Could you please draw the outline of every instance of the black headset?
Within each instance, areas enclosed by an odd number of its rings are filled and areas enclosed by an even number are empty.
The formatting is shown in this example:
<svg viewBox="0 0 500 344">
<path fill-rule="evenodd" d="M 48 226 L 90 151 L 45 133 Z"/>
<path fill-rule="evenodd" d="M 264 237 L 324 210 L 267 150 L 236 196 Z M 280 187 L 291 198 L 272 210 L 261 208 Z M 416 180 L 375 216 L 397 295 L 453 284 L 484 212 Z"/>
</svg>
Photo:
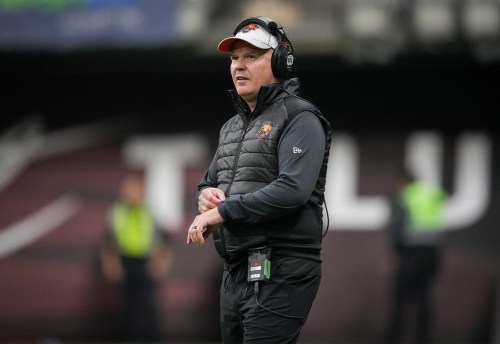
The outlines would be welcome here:
<svg viewBox="0 0 500 344">
<path fill-rule="evenodd" d="M 233 34 L 235 35 L 246 26 L 250 24 L 258 24 L 278 39 L 278 45 L 274 50 L 272 57 L 271 64 L 273 75 L 278 78 L 282 78 L 287 79 L 293 76 L 297 69 L 296 59 L 294 55 L 294 51 L 291 43 L 288 39 L 282 25 L 266 17 L 251 17 L 241 22 L 235 29 Z"/>
</svg>

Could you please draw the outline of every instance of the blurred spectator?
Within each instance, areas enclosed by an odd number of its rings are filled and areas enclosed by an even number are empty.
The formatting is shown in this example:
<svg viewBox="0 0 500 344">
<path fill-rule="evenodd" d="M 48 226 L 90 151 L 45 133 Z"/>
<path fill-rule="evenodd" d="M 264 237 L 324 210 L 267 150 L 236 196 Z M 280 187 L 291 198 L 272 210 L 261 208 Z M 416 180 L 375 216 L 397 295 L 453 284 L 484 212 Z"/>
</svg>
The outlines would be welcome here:
<svg viewBox="0 0 500 344">
<path fill-rule="evenodd" d="M 168 274 L 171 265 L 172 253 L 164 231 L 159 231 L 149 210 L 144 201 L 144 187 L 142 178 L 138 175 L 126 175 L 120 185 L 120 196 L 110 210 L 109 219 L 109 225 L 101 249 L 101 265 L 104 276 L 111 282 L 119 285 L 122 299 L 124 322 L 121 327 L 124 331 L 125 341 L 149 342 L 161 340 L 161 334 L 155 302 L 156 284 Z"/>
<path fill-rule="evenodd" d="M 393 215 L 389 231 L 390 235 L 391 251 L 387 263 L 393 274 L 391 311 L 388 334 L 388 343 L 414 342 L 419 343 L 428 343 L 431 338 L 433 316 L 432 303 L 432 286 L 439 268 L 442 245 L 442 217 L 443 207 L 446 200 L 446 193 L 439 187 L 430 185 L 416 179 L 407 171 L 403 171 L 393 207 Z M 411 329 L 415 335 L 405 339 L 403 329 Z"/>
</svg>

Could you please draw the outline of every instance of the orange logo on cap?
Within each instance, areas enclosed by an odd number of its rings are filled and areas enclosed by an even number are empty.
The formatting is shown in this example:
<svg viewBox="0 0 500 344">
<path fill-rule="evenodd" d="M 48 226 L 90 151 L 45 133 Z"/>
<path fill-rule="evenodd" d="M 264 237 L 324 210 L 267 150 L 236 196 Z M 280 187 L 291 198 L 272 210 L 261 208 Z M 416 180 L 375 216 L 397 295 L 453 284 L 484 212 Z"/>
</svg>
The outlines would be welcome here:
<svg viewBox="0 0 500 344">
<path fill-rule="evenodd" d="M 251 30 L 255 30 L 261 28 L 256 24 L 252 23 L 248 25 L 241 31 L 245 33 L 246 33 L 250 31 Z"/>
</svg>

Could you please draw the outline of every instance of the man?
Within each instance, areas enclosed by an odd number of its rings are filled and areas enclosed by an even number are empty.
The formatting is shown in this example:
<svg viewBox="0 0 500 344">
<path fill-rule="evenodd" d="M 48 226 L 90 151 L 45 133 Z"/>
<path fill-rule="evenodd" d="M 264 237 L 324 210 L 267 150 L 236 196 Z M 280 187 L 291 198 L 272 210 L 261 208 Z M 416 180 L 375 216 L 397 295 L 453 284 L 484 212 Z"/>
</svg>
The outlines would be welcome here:
<svg viewBox="0 0 500 344">
<path fill-rule="evenodd" d="M 142 177 L 131 173 L 123 178 L 120 187 L 120 196 L 111 209 L 109 219 L 108 230 L 101 248 L 101 262 L 104 275 L 109 281 L 120 285 L 124 311 L 124 322 L 122 326 L 126 340 L 131 341 L 152 342 L 162 340 L 156 312 L 155 297 L 155 284 L 166 275 L 171 265 L 172 255 L 171 251 L 167 245 L 166 236 L 156 228 L 153 217 L 144 201 L 144 186 Z"/>
<path fill-rule="evenodd" d="M 416 319 L 412 323 L 416 325 L 413 339 L 420 344 L 431 342 L 432 318 L 432 286 L 439 268 L 442 239 L 442 220 L 446 194 L 442 188 L 422 182 L 413 177 L 409 171 L 404 170 L 401 176 L 398 195 L 394 203 L 392 221 L 390 229 L 391 256 L 389 265 L 394 271 L 394 277 L 392 291 L 391 318 L 389 322 L 388 343 L 399 343 L 406 342 L 403 329 L 408 324 L 410 319 Z M 415 310 L 415 318 L 407 310 Z"/>
<path fill-rule="evenodd" d="M 299 80 L 293 76 L 296 69 L 296 63 L 292 46 L 281 25 L 266 17 L 252 17 L 239 24 L 234 32 L 235 36 L 224 39 L 218 45 L 219 51 L 229 53 L 231 75 L 236 90 L 229 91 L 237 113 L 224 124 L 220 132 L 219 144 L 214 157 L 198 188 L 197 204 L 200 215 L 196 216 L 188 231 L 187 242 L 201 247 L 209 235 L 213 233 L 216 250 L 225 261 L 220 298 L 221 311 L 220 318 L 223 343 L 296 343 L 317 293 L 321 277 L 322 208 L 331 137 L 330 124 L 314 105 L 300 97 Z"/>
</svg>

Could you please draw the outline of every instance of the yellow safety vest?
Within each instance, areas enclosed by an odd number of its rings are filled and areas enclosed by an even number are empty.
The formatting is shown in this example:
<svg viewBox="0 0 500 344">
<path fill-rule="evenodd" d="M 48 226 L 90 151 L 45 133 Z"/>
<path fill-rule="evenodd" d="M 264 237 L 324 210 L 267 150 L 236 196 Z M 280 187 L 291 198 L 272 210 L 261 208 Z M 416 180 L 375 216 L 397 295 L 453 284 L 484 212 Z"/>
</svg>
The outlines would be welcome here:
<svg viewBox="0 0 500 344">
<path fill-rule="evenodd" d="M 154 240 L 154 223 L 152 215 L 145 206 L 139 206 L 131 207 L 122 203 L 118 203 L 113 207 L 112 220 L 114 233 L 118 248 L 121 254 L 125 256 L 137 258 L 143 258 L 149 256 L 153 248 Z"/>
<path fill-rule="evenodd" d="M 401 200 L 408 215 L 407 218 L 407 226 L 413 230 L 422 231 L 434 231 L 440 229 L 442 225 L 443 215 L 443 209 L 446 198 L 444 191 L 440 188 L 425 184 L 418 181 L 410 183 L 403 188 Z"/>
</svg>

